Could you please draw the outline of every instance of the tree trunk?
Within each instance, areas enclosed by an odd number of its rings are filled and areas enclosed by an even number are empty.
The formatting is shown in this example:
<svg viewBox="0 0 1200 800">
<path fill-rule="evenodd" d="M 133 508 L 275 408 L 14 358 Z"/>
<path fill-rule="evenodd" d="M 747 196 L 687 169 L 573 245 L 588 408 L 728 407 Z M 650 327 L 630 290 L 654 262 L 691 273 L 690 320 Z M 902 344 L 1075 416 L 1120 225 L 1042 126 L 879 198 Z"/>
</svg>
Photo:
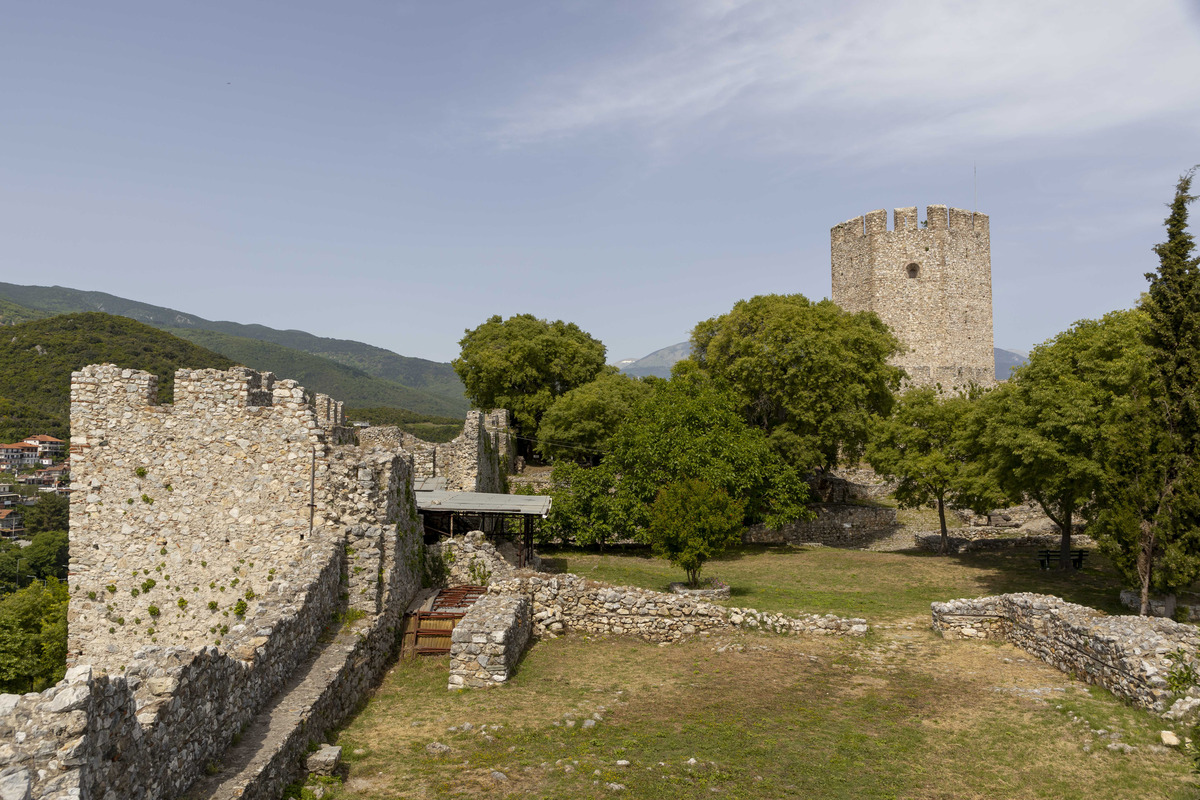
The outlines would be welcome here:
<svg viewBox="0 0 1200 800">
<path fill-rule="evenodd" d="M 1153 523 L 1142 519 L 1140 542 L 1137 563 L 1137 568 L 1140 584 L 1140 605 L 1139 614 L 1143 616 L 1150 616 L 1150 590 L 1152 571 L 1153 554 L 1155 543 L 1156 533 Z"/>
<path fill-rule="evenodd" d="M 1065 509 L 1063 516 L 1063 522 L 1061 526 L 1060 561 L 1060 570 L 1069 571 L 1073 569 L 1073 564 L 1071 560 L 1071 540 L 1073 524 L 1073 511 L 1070 509 Z"/>
<path fill-rule="evenodd" d="M 937 504 L 940 526 L 940 534 L 941 536 L 939 550 L 939 554 L 947 554 L 949 549 L 948 532 L 945 515 L 944 496 L 939 494 Z"/>
</svg>

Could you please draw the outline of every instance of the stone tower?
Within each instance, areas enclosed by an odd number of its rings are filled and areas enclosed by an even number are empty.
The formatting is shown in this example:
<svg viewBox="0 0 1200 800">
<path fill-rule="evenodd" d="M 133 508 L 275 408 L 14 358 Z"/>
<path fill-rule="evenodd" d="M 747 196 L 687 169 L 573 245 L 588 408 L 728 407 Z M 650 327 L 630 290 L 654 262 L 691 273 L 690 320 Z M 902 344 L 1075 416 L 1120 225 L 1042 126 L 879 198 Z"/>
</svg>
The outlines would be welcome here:
<svg viewBox="0 0 1200 800">
<path fill-rule="evenodd" d="M 927 222 L 919 226 L 916 207 L 894 209 L 893 230 L 888 230 L 886 210 L 876 210 L 831 228 L 832 300 L 849 312 L 873 311 L 885 322 L 908 349 L 892 362 L 906 370 L 913 385 L 940 385 L 945 392 L 975 384 L 990 386 L 995 382 L 992 311 L 989 221 L 986 215 L 940 205 L 927 206 Z"/>
</svg>

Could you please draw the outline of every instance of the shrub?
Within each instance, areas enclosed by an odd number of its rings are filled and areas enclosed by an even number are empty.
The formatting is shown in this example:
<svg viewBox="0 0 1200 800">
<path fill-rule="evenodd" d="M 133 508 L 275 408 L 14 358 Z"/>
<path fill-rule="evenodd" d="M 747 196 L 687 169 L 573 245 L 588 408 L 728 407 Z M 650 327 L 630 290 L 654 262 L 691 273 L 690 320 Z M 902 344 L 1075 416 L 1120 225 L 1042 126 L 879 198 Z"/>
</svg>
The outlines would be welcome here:
<svg viewBox="0 0 1200 800">
<path fill-rule="evenodd" d="M 157 617 L 160 613 L 160 609 L 154 605 L 150 605 L 147 610 L 151 617 Z"/>
<path fill-rule="evenodd" d="M 687 572 L 688 582 L 693 587 L 698 584 L 699 574 L 705 562 L 739 541 L 745 512 L 743 504 L 731 498 L 725 491 L 698 480 L 685 480 L 668 485 L 660 490 L 651 510 L 648 538 L 655 554 Z"/>
</svg>

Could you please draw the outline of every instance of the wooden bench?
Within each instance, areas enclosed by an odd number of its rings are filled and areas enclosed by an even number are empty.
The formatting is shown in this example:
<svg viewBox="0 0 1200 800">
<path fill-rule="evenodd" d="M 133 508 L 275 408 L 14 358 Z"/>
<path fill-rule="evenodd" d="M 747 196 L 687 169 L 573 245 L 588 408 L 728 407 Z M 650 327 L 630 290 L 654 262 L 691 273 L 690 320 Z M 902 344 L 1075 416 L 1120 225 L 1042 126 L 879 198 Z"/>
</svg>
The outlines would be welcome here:
<svg viewBox="0 0 1200 800">
<path fill-rule="evenodd" d="M 1061 562 L 1061 550 L 1047 550 L 1038 551 L 1038 558 L 1041 569 L 1048 569 L 1059 566 Z M 1089 551 L 1082 549 L 1070 550 L 1072 567 L 1075 569 L 1081 569 Z"/>
</svg>

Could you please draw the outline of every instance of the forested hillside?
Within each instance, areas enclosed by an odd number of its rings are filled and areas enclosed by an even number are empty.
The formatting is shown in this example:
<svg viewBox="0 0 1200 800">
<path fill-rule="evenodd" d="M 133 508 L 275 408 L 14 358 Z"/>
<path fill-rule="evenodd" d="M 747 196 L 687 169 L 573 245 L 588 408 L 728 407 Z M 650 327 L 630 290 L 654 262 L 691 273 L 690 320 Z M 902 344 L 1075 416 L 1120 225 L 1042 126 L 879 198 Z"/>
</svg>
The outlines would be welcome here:
<svg viewBox="0 0 1200 800">
<path fill-rule="evenodd" d="M 457 404 L 395 382 L 374 377 L 359 369 L 299 350 L 270 342 L 194 328 L 167 328 L 171 333 L 206 348 L 223 354 L 246 366 L 296 380 L 311 391 L 325 393 L 351 406 L 363 407 L 390 406 L 415 412 L 443 416 L 465 416 L 466 401 Z"/>
<path fill-rule="evenodd" d="M 27 312 L 44 315 L 76 312 L 99 311 L 128 317 L 176 333 L 181 329 L 216 332 L 227 336 L 272 343 L 283 348 L 300 351 L 360 370 L 371 377 L 400 384 L 411 393 L 404 407 L 425 413 L 463 415 L 469 409 L 462 384 L 450 364 L 400 355 L 389 350 L 357 341 L 320 337 L 301 330 L 280 330 L 261 325 L 208 320 L 193 314 L 118 297 L 110 294 L 59 287 L 26 286 L 0 282 L 0 300 L 17 304 Z M 265 348 L 251 349 L 245 344 L 210 338 L 205 345 L 234 359 L 253 358 L 263 365 L 256 367 L 303 380 L 289 371 L 286 365 L 304 363 L 295 355 Z M 310 363 L 305 369 L 319 373 L 331 369 Z M 22 319 L 5 320 L 4 307 L 0 305 L 0 322 L 26 321 Z M 375 394 L 388 394 L 380 387 L 376 387 Z M 280 361 L 263 361 L 264 357 Z"/>
<path fill-rule="evenodd" d="M 0 441 L 12 442 L 37 433 L 45 433 L 64 439 L 69 435 L 70 373 L 92 363 L 111 363 L 152 372 L 160 377 L 159 402 L 171 402 L 174 371 L 180 368 L 229 368 L 235 364 L 229 358 L 128 318 L 101 313 L 82 313 L 56 316 L 12 326 L 5 329 L 0 337 Z"/>
</svg>

